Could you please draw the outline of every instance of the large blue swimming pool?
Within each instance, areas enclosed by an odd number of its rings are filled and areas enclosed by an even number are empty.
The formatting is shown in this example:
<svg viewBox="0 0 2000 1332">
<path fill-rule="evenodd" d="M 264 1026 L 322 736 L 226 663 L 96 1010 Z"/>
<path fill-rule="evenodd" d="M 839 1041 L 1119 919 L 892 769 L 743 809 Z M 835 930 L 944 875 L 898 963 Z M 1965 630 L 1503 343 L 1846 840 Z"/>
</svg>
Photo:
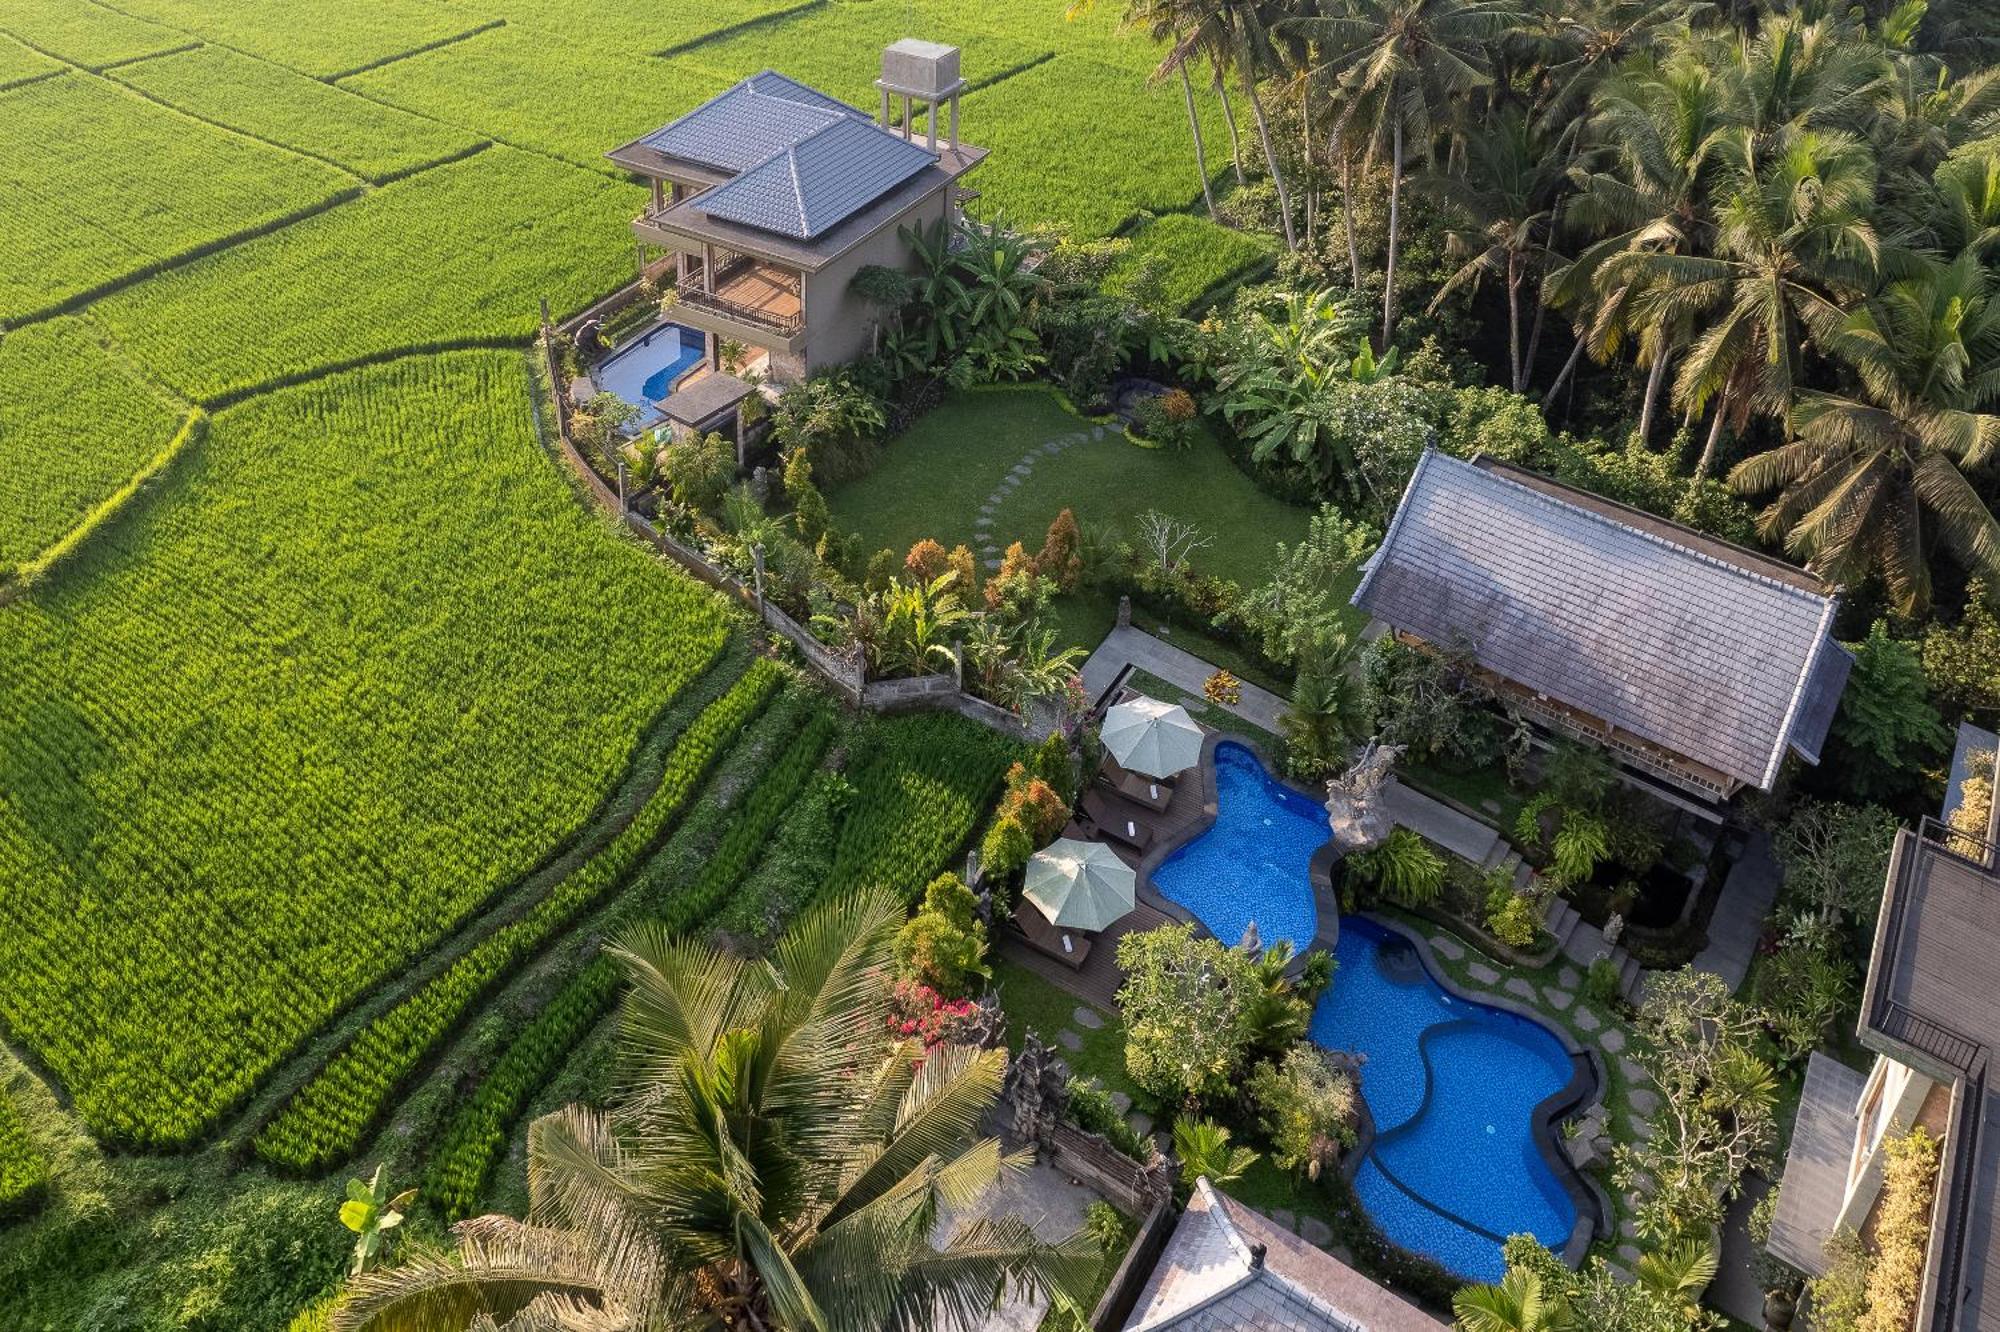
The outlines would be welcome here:
<svg viewBox="0 0 2000 1332">
<path fill-rule="evenodd" d="M 1314 1011 L 1310 1035 L 1321 1046 L 1362 1056 L 1361 1089 L 1377 1133 L 1354 1178 L 1358 1194 L 1379 1227 L 1392 1240 L 1471 1279 L 1496 1280 L 1505 1273 L 1500 1246 L 1508 1235 L 1527 1231 L 1560 1252 L 1577 1218 L 1575 1206 L 1536 1148 L 1533 1109 L 1568 1083 L 1572 1068 L 1566 1048 L 1542 1023 L 1452 995 L 1437 984 L 1409 939 L 1369 919 L 1345 916 L 1340 923 L 1335 980 Z M 1266 944 L 1287 938 L 1303 949 L 1317 932 L 1308 861 L 1328 837 L 1321 806 L 1270 778 L 1251 750 L 1225 742 L 1215 747 L 1218 817 L 1212 828 L 1167 859 L 1152 875 L 1158 890 L 1193 913 L 1216 937 L 1233 944 L 1253 918 Z"/>
</svg>

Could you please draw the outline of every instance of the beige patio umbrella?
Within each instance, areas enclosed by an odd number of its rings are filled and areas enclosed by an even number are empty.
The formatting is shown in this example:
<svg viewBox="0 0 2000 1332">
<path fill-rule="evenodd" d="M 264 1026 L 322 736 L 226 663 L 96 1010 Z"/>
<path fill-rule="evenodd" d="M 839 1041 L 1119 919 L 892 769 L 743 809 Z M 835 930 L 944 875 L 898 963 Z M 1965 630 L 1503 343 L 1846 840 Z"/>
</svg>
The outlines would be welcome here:
<svg viewBox="0 0 2000 1332">
<path fill-rule="evenodd" d="M 1182 707 L 1143 696 L 1113 706 L 1107 711 L 1101 729 L 1102 740 L 1119 765 L 1128 770 L 1159 778 L 1171 777 L 1195 765 L 1200 760 L 1204 734 Z"/>
<path fill-rule="evenodd" d="M 1030 857 L 1025 874 L 1025 896 L 1054 926 L 1086 931 L 1103 930 L 1133 910 L 1135 905 L 1135 874 L 1107 845 L 1064 837 Z"/>
</svg>

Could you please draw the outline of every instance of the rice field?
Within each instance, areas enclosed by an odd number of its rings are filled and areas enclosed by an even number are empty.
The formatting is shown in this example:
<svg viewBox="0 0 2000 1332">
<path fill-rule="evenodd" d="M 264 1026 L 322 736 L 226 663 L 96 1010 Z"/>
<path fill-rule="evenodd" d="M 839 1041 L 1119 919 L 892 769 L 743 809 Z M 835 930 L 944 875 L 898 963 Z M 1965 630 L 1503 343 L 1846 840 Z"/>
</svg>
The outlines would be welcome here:
<svg viewBox="0 0 2000 1332">
<path fill-rule="evenodd" d="M 12 0 L 0 14 L 0 29 L 46 55 L 92 70 L 187 45 L 191 42 L 185 33 L 123 14 L 88 0 Z"/>
<path fill-rule="evenodd" d="M 538 323 L 537 299 L 546 296 L 559 314 L 574 311 L 630 278 L 633 252 L 627 224 L 639 205 L 638 189 L 540 156 L 494 146 L 467 159 L 404 179 L 352 202 L 129 288 L 92 309 L 133 357 L 188 398 L 210 403 L 319 369 L 404 352 L 488 343 L 525 343 Z"/>
<path fill-rule="evenodd" d="M 79 319 L 66 318 L 24 328 L 0 337 L 0 381 L 9 387 L 0 397 L 0 433 L 6 464 L 0 468 L 0 569 L 28 559 L 63 536 L 173 438 L 186 416 L 186 408 L 144 382 L 123 359 L 104 348 L 97 333 Z"/>
<path fill-rule="evenodd" d="M 606 54 L 651 55 L 687 46 L 715 32 L 829 0 L 657 0 L 639 5 L 627 0 L 439 0 L 455 12 L 479 17 L 499 16 L 509 24 L 586 46 Z"/>
<path fill-rule="evenodd" d="M 719 73 L 685 59 L 652 59 L 630 52 L 610 52 L 511 24 L 347 79 L 340 86 L 522 148 L 536 150 L 603 173 L 615 171 L 604 159 L 605 152 L 664 124 L 730 85 L 739 75 Z"/>
<path fill-rule="evenodd" d="M 97 286 L 328 200 L 355 184 L 352 177 L 330 166 L 206 125 L 96 76 L 72 73 L 0 93 L 0 179 L 9 182 L 0 199 L 0 321 L 13 322 Z"/>
<path fill-rule="evenodd" d="M 49 76 L 65 68 L 61 62 L 40 53 L 12 38 L 0 33 L 0 91 L 4 91 L 28 81 Z"/>
<path fill-rule="evenodd" d="M 1146 264 L 1155 263 L 1161 282 L 1160 301 L 1164 308 L 1185 313 L 1199 301 L 1261 267 L 1268 266 L 1277 251 L 1271 238 L 1226 228 L 1195 214 L 1169 214 L 1150 220 L 1131 234 L 1132 246 L 1106 277 L 1107 290 L 1128 292 Z"/>
<path fill-rule="evenodd" d="M 160 1145 L 193 1138 L 302 1038 L 435 940 L 580 828 L 619 777 L 639 735 L 720 647 L 725 623 L 711 595 L 655 566 L 583 513 L 532 438 L 524 360 L 513 351 L 409 359 L 265 396 L 218 416 L 206 440 L 177 469 L 172 501 L 150 503 L 100 535 L 59 578 L 0 614 L 0 929 L 10 946 L 0 977 L 0 1016 L 61 1078 L 96 1134 Z"/>
<path fill-rule="evenodd" d="M 124 65 L 114 75 L 121 82 L 184 111 L 258 139 L 317 158 L 370 181 L 379 181 L 467 152 L 483 140 L 480 135 L 382 105 L 272 63 L 245 56 L 222 47 L 208 46 Z"/>
<path fill-rule="evenodd" d="M 288 67 L 317 78 L 333 79 L 481 29 L 497 21 L 493 14 L 422 0 L 105 0 L 115 9 Z M 30 0 L 39 4 L 76 4 L 79 0 Z"/>
</svg>

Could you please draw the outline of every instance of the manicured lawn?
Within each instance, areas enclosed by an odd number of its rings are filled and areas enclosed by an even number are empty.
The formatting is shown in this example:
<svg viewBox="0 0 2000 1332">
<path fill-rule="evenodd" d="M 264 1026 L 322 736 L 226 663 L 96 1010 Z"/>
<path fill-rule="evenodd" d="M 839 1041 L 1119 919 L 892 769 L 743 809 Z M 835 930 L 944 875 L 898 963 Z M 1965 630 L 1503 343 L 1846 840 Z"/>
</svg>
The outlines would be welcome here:
<svg viewBox="0 0 2000 1332">
<path fill-rule="evenodd" d="M 1406 763 L 1400 766 L 1400 776 L 1413 787 L 1434 795 L 1456 801 L 1508 835 L 1520 810 L 1527 803 L 1527 796 L 1508 783 L 1504 766 L 1498 763 L 1478 768 L 1450 767 L 1419 763 Z M 1487 806 L 1498 805 L 1497 812 Z"/>
<path fill-rule="evenodd" d="M 1141 514 L 1152 508 L 1196 526 L 1213 539 L 1193 560 L 1201 570 L 1251 586 L 1267 575 L 1277 542 L 1297 542 L 1305 533 L 1309 511 L 1263 493 L 1211 439 L 1184 451 L 1143 449 L 1108 426 L 1104 435 L 1054 455 L 1036 453 L 1033 471 L 997 505 L 990 539 L 1000 548 L 1017 539 L 1034 551 L 1059 510 L 1069 506 L 1085 528 L 1114 529 L 1131 539 Z M 904 550 L 922 537 L 979 546 L 975 521 L 980 508 L 1014 466 L 1047 441 L 1093 427 L 1046 389 L 1023 386 L 955 394 L 889 445 L 874 471 L 828 496 L 838 525 L 862 534 L 866 547 Z"/>
<path fill-rule="evenodd" d="M 1157 1109 L 1154 1098 L 1137 1086 L 1126 1073 L 1124 1056 L 1125 1036 L 1122 1022 L 1116 1011 L 1096 1010 L 1034 972 L 1004 959 L 992 958 L 993 979 L 1008 1019 L 1006 1041 L 1010 1050 L 1018 1051 L 1025 1033 L 1031 1029 L 1060 1054 L 1075 1075 L 1095 1078 L 1109 1091 L 1130 1095 L 1136 1108 L 1151 1112 Z M 1105 1021 L 1102 1027 L 1093 1031 L 1075 1022 L 1073 1015 L 1079 1007 L 1091 1007 Z M 1065 1029 L 1076 1031 L 1081 1038 L 1081 1049 L 1073 1052 L 1060 1046 L 1056 1036 Z"/>
</svg>

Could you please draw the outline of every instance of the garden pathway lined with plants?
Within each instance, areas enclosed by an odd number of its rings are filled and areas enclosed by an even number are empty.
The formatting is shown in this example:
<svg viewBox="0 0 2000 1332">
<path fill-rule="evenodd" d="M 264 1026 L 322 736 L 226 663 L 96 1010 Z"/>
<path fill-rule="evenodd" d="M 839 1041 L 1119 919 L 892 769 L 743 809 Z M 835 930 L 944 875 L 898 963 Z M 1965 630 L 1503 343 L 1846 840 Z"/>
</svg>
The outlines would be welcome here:
<svg viewBox="0 0 2000 1332">
<path fill-rule="evenodd" d="M 1109 431 L 1106 425 L 1098 424 L 1087 430 L 1078 430 L 1042 442 L 1027 451 L 982 502 L 976 514 L 974 526 L 984 567 L 991 573 L 1002 568 L 1002 548 L 992 530 L 1000 508 L 1016 489 L 1031 476 L 1037 459 L 1052 457 L 1080 444 L 1104 438 Z"/>
</svg>

